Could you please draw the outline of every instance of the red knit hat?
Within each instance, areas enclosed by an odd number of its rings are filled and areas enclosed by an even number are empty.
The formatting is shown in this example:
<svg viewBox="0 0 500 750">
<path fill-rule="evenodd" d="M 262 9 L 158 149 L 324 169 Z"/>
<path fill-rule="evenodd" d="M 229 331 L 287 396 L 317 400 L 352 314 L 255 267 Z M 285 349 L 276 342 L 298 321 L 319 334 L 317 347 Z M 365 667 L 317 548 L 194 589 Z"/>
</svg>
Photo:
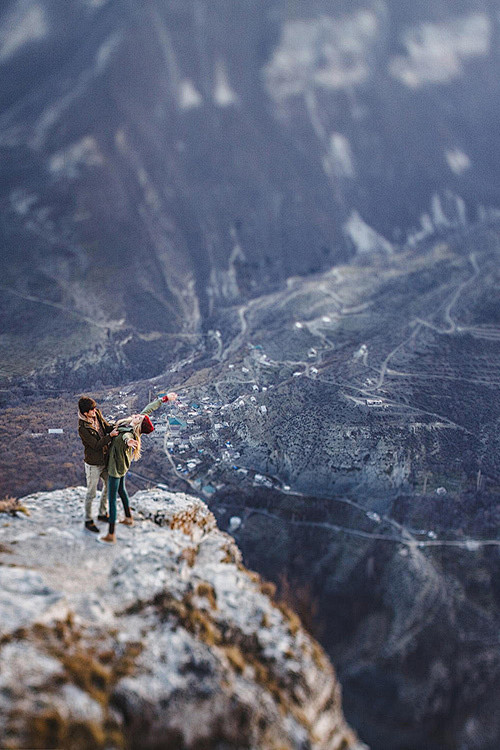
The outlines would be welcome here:
<svg viewBox="0 0 500 750">
<path fill-rule="evenodd" d="M 140 434 L 148 434 L 154 431 L 154 427 L 148 415 L 145 415 L 142 421 L 141 428 L 140 432 L 142 433 Z"/>
</svg>

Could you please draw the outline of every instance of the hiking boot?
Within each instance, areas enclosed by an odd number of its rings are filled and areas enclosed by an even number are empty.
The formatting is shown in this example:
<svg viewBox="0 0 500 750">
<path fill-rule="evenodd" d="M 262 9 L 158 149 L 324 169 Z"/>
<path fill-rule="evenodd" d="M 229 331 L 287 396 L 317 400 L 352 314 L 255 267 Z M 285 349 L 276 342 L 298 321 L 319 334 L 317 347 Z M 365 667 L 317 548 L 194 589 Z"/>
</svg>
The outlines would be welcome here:
<svg viewBox="0 0 500 750">
<path fill-rule="evenodd" d="M 97 540 L 99 543 L 108 544 L 115 544 L 116 542 L 116 537 L 115 533 L 111 534 L 108 533 L 106 536 L 102 537 L 98 537 Z"/>
<path fill-rule="evenodd" d="M 85 529 L 92 532 L 97 533 L 99 533 L 99 529 L 95 524 L 93 520 L 90 520 L 85 522 Z"/>
<path fill-rule="evenodd" d="M 101 521 L 108 523 L 109 523 L 109 515 L 107 514 L 99 514 L 98 516 L 98 520 Z"/>
</svg>

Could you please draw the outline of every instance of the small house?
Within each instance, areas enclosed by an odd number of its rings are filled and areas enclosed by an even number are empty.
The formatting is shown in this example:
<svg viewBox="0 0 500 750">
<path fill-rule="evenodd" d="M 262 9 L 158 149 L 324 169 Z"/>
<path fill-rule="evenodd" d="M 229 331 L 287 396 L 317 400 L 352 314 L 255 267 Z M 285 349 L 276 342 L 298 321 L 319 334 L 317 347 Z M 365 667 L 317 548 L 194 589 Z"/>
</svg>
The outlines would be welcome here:
<svg viewBox="0 0 500 750">
<path fill-rule="evenodd" d="M 168 420 L 169 425 L 171 433 L 178 433 L 185 429 L 187 425 L 185 421 L 184 421 L 178 417 L 174 416 L 170 416 Z"/>
</svg>

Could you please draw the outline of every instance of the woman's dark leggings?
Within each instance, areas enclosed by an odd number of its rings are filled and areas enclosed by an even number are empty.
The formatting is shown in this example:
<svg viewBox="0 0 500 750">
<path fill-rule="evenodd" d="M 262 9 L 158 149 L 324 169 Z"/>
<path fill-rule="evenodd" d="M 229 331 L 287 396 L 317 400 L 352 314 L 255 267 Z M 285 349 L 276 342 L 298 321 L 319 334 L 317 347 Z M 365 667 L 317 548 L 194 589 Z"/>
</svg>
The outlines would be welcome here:
<svg viewBox="0 0 500 750">
<path fill-rule="evenodd" d="M 125 484 L 125 476 L 119 477 L 109 476 L 108 481 L 108 497 L 110 513 L 109 528 L 109 533 L 113 534 L 115 530 L 116 516 L 117 512 L 116 505 L 117 493 L 118 493 L 122 501 L 126 517 L 131 517 L 131 514 L 129 504 L 129 498 Z"/>
</svg>

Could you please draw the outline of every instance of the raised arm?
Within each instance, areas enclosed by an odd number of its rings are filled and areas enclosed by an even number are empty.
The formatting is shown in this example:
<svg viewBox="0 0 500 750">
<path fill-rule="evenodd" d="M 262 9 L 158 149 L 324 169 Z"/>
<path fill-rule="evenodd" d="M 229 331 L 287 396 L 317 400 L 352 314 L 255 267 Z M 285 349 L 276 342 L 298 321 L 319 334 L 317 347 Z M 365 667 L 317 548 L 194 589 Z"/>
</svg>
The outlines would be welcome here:
<svg viewBox="0 0 500 750">
<path fill-rule="evenodd" d="M 160 407 L 162 403 L 169 402 L 173 402 L 177 400 L 177 394 L 174 392 L 170 392 L 165 395 L 159 397 L 153 401 L 148 404 L 140 413 L 148 415 Z"/>
</svg>

